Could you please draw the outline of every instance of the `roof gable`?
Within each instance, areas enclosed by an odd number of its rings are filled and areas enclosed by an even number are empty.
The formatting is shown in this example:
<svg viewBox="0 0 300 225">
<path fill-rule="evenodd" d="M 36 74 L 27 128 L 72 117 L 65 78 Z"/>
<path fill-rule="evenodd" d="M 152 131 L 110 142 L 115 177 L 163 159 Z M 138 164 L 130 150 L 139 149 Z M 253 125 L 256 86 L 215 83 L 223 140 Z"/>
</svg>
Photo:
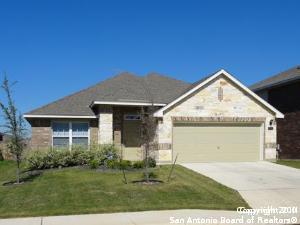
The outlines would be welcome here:
<svg viewBox="0 0 300 225">
<path fill-rule="evenodd" d="M 158 112 L 155 112 L 154 116 L 158 117 L 162 117 L 165 111 L 176 104 L 192 94 L 211 81 L 222 75 L 223 75 L 235 84 L 252 97 L 257 101 L 259 102 L 275 114 L 277 118 L 282 118 L 285 116 L 284 115 L 272 106 L 257 95 L 245 86 L 239 81 L 227 72 L 226 71 L 222 69 L 211 76 L 206 78 L 207 79 L 202 80 L 194 85 L 191 86 L 191 88 L 171 102 L 157 111 Z"/>
</svg>

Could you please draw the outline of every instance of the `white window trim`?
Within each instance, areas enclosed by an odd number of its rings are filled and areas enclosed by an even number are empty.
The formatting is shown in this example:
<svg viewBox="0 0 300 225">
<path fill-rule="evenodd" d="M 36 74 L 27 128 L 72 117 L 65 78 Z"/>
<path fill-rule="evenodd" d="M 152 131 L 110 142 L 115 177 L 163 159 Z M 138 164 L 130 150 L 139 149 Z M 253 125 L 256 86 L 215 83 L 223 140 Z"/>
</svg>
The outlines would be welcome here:
<svg viewBox="0 0 300 225">
<path fill-rule="evenodd" d="M 72 131 L 73 133 L 72 128 L 72 123 L 87 123 L 88 125 L 88 137 L 87 135 L 88 141 L 88 149 L 90 146 L 90 124 L 88 120 L 88 122 L 86 121 L 74 121 L 58 120 L 53 120 L 52 122 L 51 120 L 51 125 L 52 141 L 52 149 L 54 146 L 53 141 L 54 137 L 58 137 L 59 136 L 54 136 L 53 133 L 53 124 L 54 122 L 59 123 L 68 123 L 69 125 L 69 137 L 68 135 L 69 141 L 69 149 L 71 152 L 72 148 L 72 137 L 73 139 Z M 85 137 L 87 136 L 83 136 L 81 137 Z"/>
<path fill-rule="evenodd" d="M 81 116 L 65 115 L 40 115 L 24 114 L 23 117 L 26 118 L 57 118 L 70 119 L 68 118 L 73 119 L 82 119 L 97 118 L 97 116 Z"/>
<path fill-rule="evenodd" d="M 69 150 L 73 149 L 71 148 L 72 144 L 72 138 L 73 140 L 72 131 L 72 122 L 69 122 Z"/>
</svg>

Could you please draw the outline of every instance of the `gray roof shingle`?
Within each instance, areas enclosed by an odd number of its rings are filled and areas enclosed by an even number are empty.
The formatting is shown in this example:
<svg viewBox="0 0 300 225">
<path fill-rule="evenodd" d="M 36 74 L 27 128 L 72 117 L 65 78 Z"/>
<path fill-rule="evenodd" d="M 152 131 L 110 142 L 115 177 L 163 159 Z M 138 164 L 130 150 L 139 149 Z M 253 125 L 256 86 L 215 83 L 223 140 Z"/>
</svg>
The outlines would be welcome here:
<svg viewBox="0 0 300 225">
<path fill-rule="evenodd" d="M 261 81 L 254 84 L 249 87 L 251 90 L 256 91 L 267 89 L 274 86 L 281 85 L 281 84 L 289 82 L 300 79 L 300 65 L 299 65 L 273 76 Z"/>
<path fill-rule="evenodd" d="M 41 107 L 26 113 L 32 115 L 56 115 L 89 116 L 94 116 L 95 114 L 89 106 L 94 101 L 114 101 L 118 102 L 127 101 L 150 102 L 152 100 L 156 103 L 168 103 L 189 87 L 189 83 L 154 73 L 148 74 L 146 77 L 138 76 L 125 72 L 92 86 Z"/>
</svg>

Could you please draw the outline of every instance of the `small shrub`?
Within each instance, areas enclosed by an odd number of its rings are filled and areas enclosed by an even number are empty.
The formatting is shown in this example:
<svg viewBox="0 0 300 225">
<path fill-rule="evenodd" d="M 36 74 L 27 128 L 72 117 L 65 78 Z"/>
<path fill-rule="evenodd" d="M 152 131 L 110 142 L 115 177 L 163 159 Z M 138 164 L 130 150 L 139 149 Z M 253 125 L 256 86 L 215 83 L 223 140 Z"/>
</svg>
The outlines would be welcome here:
<svg viewBox="0 0 300 225">
<path fill-rule="evenodd" d="M 74 160 L 70 151 L 61 151 L 63 152 L 58 152 L 57 156 L 56 154 L 57 159 L 56 157 L 57 162 L 56 167 L 58 166 L 59 167 L 66 167 L 73 166 L 77 165 Z"/>
<path fill-rule="evenodd" d="M 133 163 L 133 168 L 138 169 L 140 169 L 144 167 L 144 165 L 143 161 L 137 161 Z"/>
<path fill-rule="evenodd" d="M 45 164 L 44 162 L 45 154 L 44 152 L 36 151 L 37 152 L 33 152 L 27 159 L 27 166 L 29 170 L 34 170 L 45 169 Z"/>
<path fill-rule="evenodd" d="M 145 159 L 141 161 L 137 161 L 133 163 L 132 167 L 136 169 L 140 169 L 145 167 L 146 160 Z M 153 158 L 149 157 L 148 160 L 148 166 L 149 168 L 153 168 L 156 167 L 156 160 Z"/>
<path fill-rule="evenodd" d="M 103 153 L 102 150 L 92 150 L 94 151 L 90 151 L 90 155 L 91 159 L 95 159 L 98 160 L 101 165 L 103 165 L 106 159 L 106 157 Z"/>
<path fill-rule="evenodd" d="M 103 155 L 104 160 L 112 160 L 117 159 L 119 158 L 118 153 L 118 149 L 113 145 L 104 145 L 101 150 L 101 152 Z"/>
<path fill-rule="evenodd" d="M 97 169 L 99 166 L 99 161 L 95 159 L 91 160 L 89 163 L 89 167 L 92 169 Z"/>
<path fill-rule="evenodd" d="M 72 148 L 72 151 L 65 149 L 60 148 L 47 150 L 48 151 L 36 151 L 32 152 L 26 157 L 27 161 L 27 166 L 29 170 L 46 169 L 53 168 L 74 166 L 83 165 L 90 165 L 91 161 L 97 161 L 98 166 L 103 165 L 107 166 L 107 164 L 109 168 L 118 168 L 118 158 L 119 160 L 117 148 L 112 145 L 106 145 L 101 148 L 90 150 L 86 150 L 85 148 L 78 146 Z M 124 164 L 129 165 L 129 163 L 127 162 Z"/>
<path fill-rule="evenodd" d="M 116 169 L 119 168 L 119 162 L 117 160 L 113 159 L 110 159 L 106 160 L 105 164 L 106 168 L 112 169 Z"/>
<path fill-rule="evenodd" d="M 85 165 L 89 163 L 94 157 L 93 158 L 93 153 L 91 151 L 81 150 L 76 149 L 76 150 L 72 151 L 74 150 L 71 151 L 72 158 L 75 165 Z"/>
<path fill-rule="evenodd" d="M 73 144 L 71 148 L 71 152 L 76 151 L 82 151 L 80 152 L 87 151 L 88 150 L 88 146 L 79 144 Z"/>
<path fill-rule="evenodd" d="M 124 169 L 124 170 L 132 168 L 132 166 L 133 166 L 131 161 L 127 160 L 121 160 L 119 163 L 119 167 L 120 169 Z"/>
<path fill-rule="evenodd" d="M 148 159 L 148 167 L 152 168 L 156 167 L 156 160 L 154 158 L 150 157 Z M 144 158 L 143 162 L 144 166 L 146 164 L 146 160 Z"/>
</svg>

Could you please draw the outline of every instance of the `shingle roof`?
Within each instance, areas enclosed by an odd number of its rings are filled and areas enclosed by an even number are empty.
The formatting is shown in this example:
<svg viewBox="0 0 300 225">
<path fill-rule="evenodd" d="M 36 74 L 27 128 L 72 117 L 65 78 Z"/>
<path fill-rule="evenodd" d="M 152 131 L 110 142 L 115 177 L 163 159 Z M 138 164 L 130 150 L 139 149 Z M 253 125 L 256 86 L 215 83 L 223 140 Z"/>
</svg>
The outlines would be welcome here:
<svg viewBox="0 0 300 225">
<path fill-rule="evenodd" d="M 289 82 L 300 79 L 300 65 L 298 66 L 296 66 L 286 71 L 280 73 L 274 76 L 273 76 L 261 81 L 254 84 L 249 87 L 251 90 L 256 91 L 264 89 L 267 89 L 274 86 L 281 85 L 281 84 Z"/>
<path fill-rule="evenodd" d="M 95 114 L 89 106 L 94 101 L 110 101 L 121 102 L 127 101 L 150 102 L 152 100 L 156 103 L 168 103 L 185 90 L 190 84 L 179 80 L 153 73 L 143 77 L 134 75 L 126 72 L 113 77 L 88 88 L 75 93 L 36 109 L 25 114 L 30 115 L 56 115 L 89 116 L 94 116 Z"/>
</svg>

